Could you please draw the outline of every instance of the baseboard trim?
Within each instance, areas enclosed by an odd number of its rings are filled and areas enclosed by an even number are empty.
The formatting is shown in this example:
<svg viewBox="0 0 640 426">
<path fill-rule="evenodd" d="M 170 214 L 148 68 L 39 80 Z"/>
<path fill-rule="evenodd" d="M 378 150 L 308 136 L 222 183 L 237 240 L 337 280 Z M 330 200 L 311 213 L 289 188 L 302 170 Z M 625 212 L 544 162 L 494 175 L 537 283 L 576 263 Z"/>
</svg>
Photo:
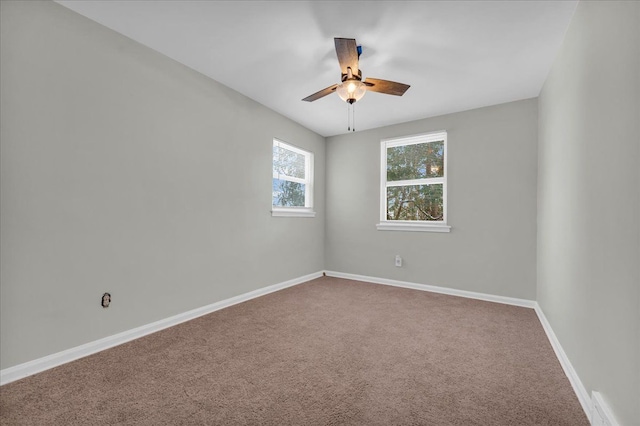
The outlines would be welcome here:
<svg viewBox="0 0 640 426">
<path fill-rule="evenodd" d="M 482 293 L 436 286 L 395 280 L 333 271 L 325 271 L 326 275 L 334 277 L 373 283 L 393 286 L 437 293 L 462 297 L 480 300 L 511 305 L 530 308 L 535 308 L 536 302 L 532 300 L 515 298 Z"/>
<path fill-rule="evenodd" d="M 592 411 L 593 407 L 587 391 L 568 358 L 544 313 L 538 303 L 536 301 L 534 309 L 541 323 L 554 351 L 564 371 L 571 384 L 586 415 L 590 422 L 592 421 Z"/>
<path fill-rule="evenodd" d="M 318 278 L 324 274 L 328 276 L 372 283 L 412 289 L 530 308 L 534 309 L 561 365 L 572 386 L 585 413 L 590 421 L 593 408 L 588 393 L 564 351 L 539 304 L 535 301 L 448 288 L 402 281 L 331 271 L 320 271 L 249 292 L 126 331 L 2 370 L 0 370 L 0 386 L 119 345 L 193 319 L 252 299 Z"/>
<path fill-rule="evenodd" d="M 591 423 L 592 404 L 587 391 L 565 353 L 547 319 L 537 301 L 500 296 L 435 286 L 361 275 L 331 271 L 325 271 L 326 275 L 334 277 L 354 280 L 419 290 L 487 301 L 530 308 L 534 309 L 550 342 L 551 345 L 588 419 Z"/>
<path fill-rule="evenodd" d="M 56 353 L 15 366 L 0 370 L 0 386 L 55 367 L 96 353 L 176 325 L 216 311 L 237 304 L 315 279 L 323 276 L 323 271 L 314 273 L 262 288 L 173 316 L 110 336 Z"/>
</svg>

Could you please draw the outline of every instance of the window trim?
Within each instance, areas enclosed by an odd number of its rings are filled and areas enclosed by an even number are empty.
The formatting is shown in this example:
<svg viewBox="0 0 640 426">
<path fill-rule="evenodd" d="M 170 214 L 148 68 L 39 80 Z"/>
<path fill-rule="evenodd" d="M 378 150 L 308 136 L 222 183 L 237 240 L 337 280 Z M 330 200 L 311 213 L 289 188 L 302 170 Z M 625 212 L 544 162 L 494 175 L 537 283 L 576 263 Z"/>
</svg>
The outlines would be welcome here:
<svg viewBox="0 0 640 426">
<path fill-rule="evenodd" d="M 447 204 L 448 193 L 447 182 L 448 168 L 447 164 L 448 156 L 447 151 L 448 147 L 446 131 L 439 131 L 400 137 L 381 139 L 380 160 L 380 222 L 376 226 L 377 230 L 384 231 L 407 231 L 430 232 L 450 232 L 451 226 L 448 225 L 447 218 Z M 444 176 L 435 178 L 427 178 L 431 184 L 443 184 L 443 221 L 413 221 L 387 220 L 387 187 L 392 186 L 400 186 L 424 184 L 423 179 L 399 181 L 394 181 L 389 185 L 387 181 L 387 149 L 393 147 L 410 145 L 433 142 L 444 141 L 444 157 L 443 161 L 444 171 Z"/>
<path fill-rule="evenodd" d="M 272 205 L 271 212 L 273 217 L 315 217 L 316 213 L 313 209 L 314 179 L 314 153 L 295 146 L 276 138 L 273 138 L 271 159 L 272 165 L 272 178 L 280 179 L 285 178 L 284 180 L 305 184 L 305 207 L 284 207 Z M 290 151 L 303 155 L 305 159 L 305 179 L 298 178 L 290 176 L 284 176 L 277 173 L 273 172 L 273 147 L 281 147 Z"/>
</svg>

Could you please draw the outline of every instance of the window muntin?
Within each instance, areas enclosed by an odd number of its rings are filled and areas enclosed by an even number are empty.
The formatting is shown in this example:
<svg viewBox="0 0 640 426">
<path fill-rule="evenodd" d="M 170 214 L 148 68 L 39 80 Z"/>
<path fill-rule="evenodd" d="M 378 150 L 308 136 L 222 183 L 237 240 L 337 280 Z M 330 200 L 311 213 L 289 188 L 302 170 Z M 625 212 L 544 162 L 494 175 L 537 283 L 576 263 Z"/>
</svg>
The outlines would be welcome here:
<svg viewBox="0 0 640 426">
<path fill-rule="evenodd" d="M 415 230 L 417 226 L 434 226 L 447 227 L 446 216 L 447 211 L 446 152 L 447 132 L 432 133 L 384 140 L 381 143 L 381 212 L 379 229 L 395 229 L 405 225 L 410 226 L 411 230 Z"/>
<path fill-rule="evenodd" d="M 313 153 L 298 148 L 274 138 L 273 143 L 272 182 L 272 212 L 288 213 L 287 216 L 306 215 L 312 213 L 313 203 Z"/>
</svg>

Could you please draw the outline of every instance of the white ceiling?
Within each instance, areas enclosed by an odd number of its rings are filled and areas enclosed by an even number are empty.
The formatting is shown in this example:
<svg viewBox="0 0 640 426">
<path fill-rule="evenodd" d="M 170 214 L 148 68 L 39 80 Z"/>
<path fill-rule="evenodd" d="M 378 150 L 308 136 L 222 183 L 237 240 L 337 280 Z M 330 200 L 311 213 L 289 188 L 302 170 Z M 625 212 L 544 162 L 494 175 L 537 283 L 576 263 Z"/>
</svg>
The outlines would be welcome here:
<svg viewBox="0 0 640 426">
<path fill-rule="evenodd" d="M 373 2 L 351 1 L 152 1 L 75 1 L 59 0 L 60 4 L 135 40 L 220 82 L 324 136 L 347 133 L 347 106 L 335 93 L 312 103 L 300 101 L 304 97 L 340 81 L 340 71 L 334 47 L 333 37 L 355 38 L 364 50 L 359 60 L 363 75 L 410 84 L 411 88 L 401 97 L 369 92 L 356 105 L 356 129 L 361 130 L 537 96 L 560 46 L 578 1 L 414 1 Z"/>
</svg>

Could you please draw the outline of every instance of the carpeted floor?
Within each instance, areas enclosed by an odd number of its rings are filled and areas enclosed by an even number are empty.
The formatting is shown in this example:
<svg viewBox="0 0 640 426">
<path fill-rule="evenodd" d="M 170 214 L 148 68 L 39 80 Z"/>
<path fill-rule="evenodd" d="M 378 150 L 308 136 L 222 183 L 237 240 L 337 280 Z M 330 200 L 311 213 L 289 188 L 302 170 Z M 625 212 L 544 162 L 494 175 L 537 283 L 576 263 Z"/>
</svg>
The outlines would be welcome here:
<svg viewBox="0 0 640 426">
<path fill-rule="evenodd" d="M 534 310 L 419 291 L 326 277 L 255 299 L 1 387 L 0 392 L 0 423 L 10 425 L 129 424 L 162 425 L 210 424 L 215 425 L 585 425 L 589 423 L 547 339 Z"/>
</svg>

